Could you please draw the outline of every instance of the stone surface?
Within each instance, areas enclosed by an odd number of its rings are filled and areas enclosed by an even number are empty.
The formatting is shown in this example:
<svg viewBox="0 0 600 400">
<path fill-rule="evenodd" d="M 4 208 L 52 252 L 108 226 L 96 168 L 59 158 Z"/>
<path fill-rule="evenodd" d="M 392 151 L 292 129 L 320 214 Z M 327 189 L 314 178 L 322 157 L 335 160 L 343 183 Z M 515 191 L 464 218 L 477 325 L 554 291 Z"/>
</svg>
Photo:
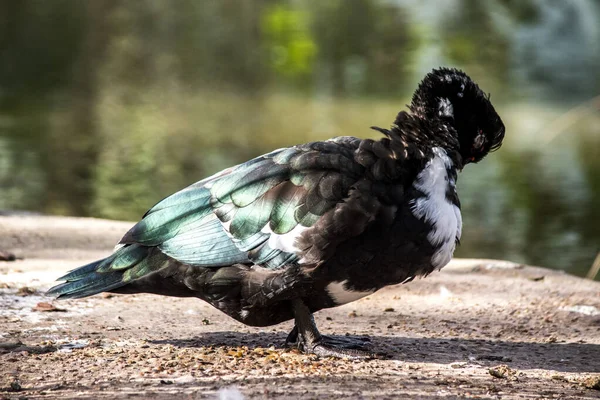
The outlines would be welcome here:
<svg viewBox="0 0 600 400">
<path fill-rule="evenodd" d="M 387 353 L 388 359 L 365 361 L 315 358 L 282 347 L 292 322 L 261 329 L 243 326 L 200 300 L 171 298 L 148 295 L 99 295 L 86 299 L 60 302 L 44 297 L 43 291 L 52 285 L 52 281 L 66 271 L 105 255 L 133 223 L 74 218 L 32 216 L 28 217 L 0 217 L 0 249 L 16 254 L 17 261 L 0 262 L 0 399 L 107 398 L 217 398 L 241 393 L 245 398 L 292 399 L 385 398 L 586 399 L 600 398 L 600 284 L 554 271 L 493 260 L 455 260 L 449 266 L 427 278 L 385 289 L 353 303 L 316 313 L 316 321 L 323 334 L 370 336 L 374 351 Z M 49 303 L 65 312 L 45 312 L 38 303 Z"/>
</svg>

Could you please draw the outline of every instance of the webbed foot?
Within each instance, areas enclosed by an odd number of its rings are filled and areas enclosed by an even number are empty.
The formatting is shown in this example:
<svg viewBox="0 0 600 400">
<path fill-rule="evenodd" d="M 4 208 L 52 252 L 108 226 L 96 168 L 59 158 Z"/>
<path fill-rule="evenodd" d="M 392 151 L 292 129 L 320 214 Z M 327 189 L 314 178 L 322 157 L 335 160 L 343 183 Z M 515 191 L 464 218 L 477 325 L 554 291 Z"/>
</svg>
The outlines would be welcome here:
<svg viewBox="0 0 600 400">
<path fill-rule="evenodd" d="M 294 302 L 294 308 L 296 324 L 286 339 L 286 344 L 295 346 L 302 352 L 324 357 L 334 357 L 356 359 L 382 358 L 382 355 L 369 350 L 370 344 L 370 339 L 365 337 L 335 336 L 324 336 L 319 333 L 314 322 L 312 315 L 306 306 L 299 300 Z"/>
<path fill-rule="evenodd" d="M 364 344 L 369 342 L 367 342 L 357 338 L 344 338 L 344 340 L 340 340 L 339 338 L 326 336 L 321 336 L 320 340 L 309 342 L 306 341 L 298 343 L 298 347 L 301 351 L 324 357 L 332 357 L 356 359 L 364 359 L 379 358 L 382 356 L 369 350 L 367 345 Z"/>
</svg>

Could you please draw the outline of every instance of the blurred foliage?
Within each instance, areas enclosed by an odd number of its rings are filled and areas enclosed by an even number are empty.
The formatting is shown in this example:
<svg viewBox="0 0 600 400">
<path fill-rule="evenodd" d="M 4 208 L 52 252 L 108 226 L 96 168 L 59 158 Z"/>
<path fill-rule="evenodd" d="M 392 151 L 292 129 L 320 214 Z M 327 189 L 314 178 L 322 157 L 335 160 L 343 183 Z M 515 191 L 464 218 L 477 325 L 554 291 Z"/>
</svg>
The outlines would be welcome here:
<svg viewBox="0 0 600 400">
<path fill-rule="evenodd" d="M 314 66 L 317 47 L 311 34 L 309 14 L 303 10 L 297 10 L 288 5 L 280 4 L 273 4 L 266 11 L 262 19 L 262 29 L 264 33 L 264 45 L 268 48 L 269 63 L 275 71 L 285 77 L 297 80 L 301 78 L 309 78 Z"/>
<path fill-rule="evenodd" d="M 537 37 L 527 35 L 527 29 L 582 25 L 572 36 L 588 35 L 572 44 L 578 59 L 595 66 L 599 59 L 588 47 L 600 39 L 592 24 L 576 24 L 578 19 L 600 14 L 593 2 L 561 4 L 556 13 L 545 12 L 557 2 L 498 0 L 458 0 L 451 2 L 413 2 L 406 0 L 222 0 L 218 1 L 114 0 L 95 1 L 63 0 L 0 0 L 0 209 L 36 210 L 48 213 L 136 220 L 159 199 L 212 173 L 278 147 L 340 135 L 377 136 L 368 126 L 387 126 L 410 97 L 420 77 L 431 68 L 444 64 L 464 68 L 493 98 L 509 127 L 505 147 L 479 166 L 465 171 L 460 181 L 466 229 L 459 255 L 495 257 L 554 266 L 570 264 L 573 271 L 581 271 L 594 259 L 600 237 L 599 225 L 600 183 L 598 113 L 593 113 L 567 129 L 574 133 L 557 139 L 555 146 L 537 147 L 535 132 L 561 113 L 561 104 L 542 103 L 547 97 L 579 102 L 600 86 L 600 66 L 581 77 L 579 86 L 588 90 L 564 90 L 564 82 L 572 82 L 572 74 L 560 81 L 561 74 L 572 72 L 555 69 L 553 58 L 540 53 L 514 51 L 522 41 L 524 50 L 536 45 Z M 538 81 L 545 96 L 517 105 Z M 543 80 L 517 80 L 542 73 Z M 575 10 L 560 20 L 564 8 Z"/>
<path fill-rule="evenodd" d="M 84 3 L 70 0 L 56 0 L 51 3 L 41 0 L 24 0 L 20 1 L 0 0 L 0 69 L 0 103 L 3 107 L 14 107 L 19 105 L 21 101 L 41 101 L 40 96 L 45 96 L 54 90 L 69 86 L 71 69 L 82 43 L 83 32 L 87 21 L 83 16 L 85 8 Z"/>
<path fill-rule="evenodd" d="M 449 16 L 443 26 L 445 45 L 445 53 L 449 60 L 456 64 L 465 66 L 468 70 L 478 72 L 482 77 L 478 80 L 480 85 L 490 92 L 503 94 L 499 87 L 508 79 L 510 52 L 508 37 L 508 32 L 502 30 L 490 9 L 492 2 L 473 0 L 460 0 L 457 9 L 454 14 Z"/>
<path fill-rule="evenodd" d="M 315 0 L 312 4 L 316 42 L 319 50 L 319 68 L 316 73 L 325 74 L 334 94 L 383 95 L 397 96 L 405 90 L 412 70 L 414 54 L 419 45 L 417 36 L 413 34 L 403 9 L 386 3 L 369 0 L 333 0 L 325 2 L 319 2 Z"/>
<path fill-rule="evenodd" d="M 539 21 L 540 15 L 538 5 L 535 0 L 499 0 L 499 3 L 504 6 L 506 11 L 517 21 L 521 23 L 534 23 Z"/>
</svg>

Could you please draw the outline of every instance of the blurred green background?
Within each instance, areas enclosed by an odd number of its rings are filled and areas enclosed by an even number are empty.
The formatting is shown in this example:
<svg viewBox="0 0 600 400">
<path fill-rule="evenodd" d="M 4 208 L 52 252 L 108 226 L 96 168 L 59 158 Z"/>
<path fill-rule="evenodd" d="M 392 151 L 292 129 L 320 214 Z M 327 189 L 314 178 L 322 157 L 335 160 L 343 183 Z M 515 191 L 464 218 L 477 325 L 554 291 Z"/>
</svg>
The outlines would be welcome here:
<svg viewBox="0 0 600 400">
<path fill-rule="evenodd" d="M 267 0 L 159 1 L 0 0 L 0 210 L 26 210 L 54 214 L 135 220 L 160 199 L 212 173 L 278 147 L 340 135 L 376 137 L 370 125 L 389 126 L 426 71 L 441 65 L 461 67 L 491 95 L 508 128 L 503 148 L 476 166 L 469 166 L 459 178 L 465 228 L 458 256 L 507 259 L 585 274 L 600 249 L 600 96 L 600 0 L 345 0 L 271 1 Z"/>
</svg>

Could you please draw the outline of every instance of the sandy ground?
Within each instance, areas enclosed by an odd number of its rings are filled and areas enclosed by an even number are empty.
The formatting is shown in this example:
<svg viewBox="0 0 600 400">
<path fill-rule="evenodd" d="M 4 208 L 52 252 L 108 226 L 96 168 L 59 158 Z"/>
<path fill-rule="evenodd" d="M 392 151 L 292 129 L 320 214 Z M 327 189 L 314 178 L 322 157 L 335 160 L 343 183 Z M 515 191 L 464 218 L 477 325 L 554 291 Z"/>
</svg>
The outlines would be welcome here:
<svg viewBox="0 0 600 400">
<path fill-rule="evenodd" d="M 33 217 L 0 217 L 0 250 L 11 251 L 21 260 L 0 263 L 0 398 L 15 399 L 82 398 L 93 399 L 112 398 L 315 399 L 361 398 L 592 399 L 600 399 L 600 284 L 554 271 L 491 260 L 456 260 L 441 272 L 405 285 L 390 287 L 354 303 L 317 313 L 316 322 L 324 334 L 370 336 L 373 350 L 388 354 L 386 359 L 366 361 L 315 358 L 283 347 L 284 338 L 293 325 L 289 322 L 261 330 L 241 325 L 199 300 L 170 298 L 147 295 L 121 296 L 99 295 L 88 299 L 58 302 L 44 297 L 43 293 L 61 273 L 109 253 L 113 245 L 132 223 L 88 219 Z"/>
</svg>

